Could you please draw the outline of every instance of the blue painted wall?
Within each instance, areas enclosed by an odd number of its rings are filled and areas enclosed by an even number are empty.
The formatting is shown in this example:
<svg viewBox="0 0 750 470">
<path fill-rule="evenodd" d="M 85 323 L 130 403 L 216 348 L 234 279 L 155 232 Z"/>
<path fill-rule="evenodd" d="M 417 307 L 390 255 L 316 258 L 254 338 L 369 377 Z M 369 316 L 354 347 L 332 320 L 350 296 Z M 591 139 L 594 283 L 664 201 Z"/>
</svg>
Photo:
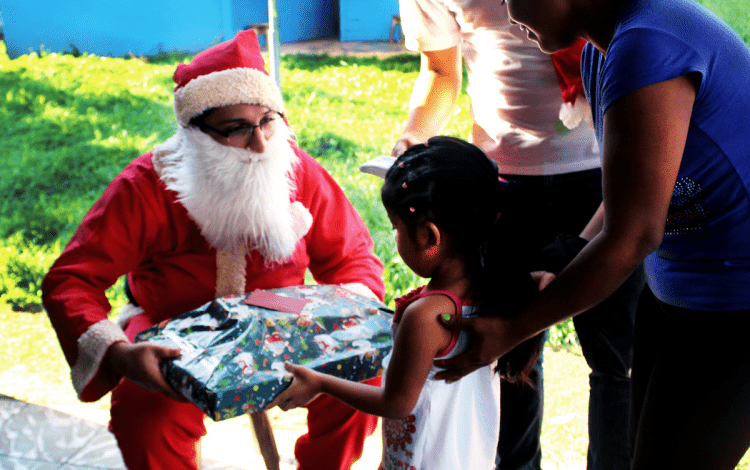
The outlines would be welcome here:
<svg viewBox="0 0 750 470">
<path fill-rule="evenodd" d="M 280 39 L 282 43 L 338 36 L 338 2 L 334 0 L 277 0 L 277 6 L 279 21 Z M 252 24 L 268 22 L 268 5 L 267 0 L 232 0 L 233 26 L 236 32 Z M 265 45 L 262 37 L 260 43 Z"/>
<path fill-rule="evenodd" d="M 268 0 L 0 0 L 0 7 L 8 54 L 12 58 L 43 48 L 52 52 L 73 52 L 73 44 L 77 50 L 94 54 L 116 56 L 156 54 L 161 51 L 197 52 L 221 40 L 230 38 L 250 24 L 268 22 Z M 277 0 L 281 43 L 318 38 L 340 36 L 341 41 L 388 41 L 392 15 L 398 13 L 398 0 Z"/>
<path fill-rule="evenodd" d="M 231 0 L 148 0 L 135 2 L 126 0 L 50 0 L 0 0 L 0 10 L 3 16 L 3 25 L 9 57 L 28 53 L 30 49 L 38 51 L 42 44 L 46 50 L 58 52 L 71 51 L 70 43 L 80 50 L 100 55 L 124 56 L 131 53 L 137 55 L 152 55 L 164 50 L 197 51 L 209 46 L 217 39 L 233 36 L 231 21 Z"/>
<path fill-rule="evenodd" d="M 341 41 L 388 41 L 393 14 L 399 14 L 398 0 L 340 0 L 340 20 L 341 26 L 340 37 Z"/>
</svg>

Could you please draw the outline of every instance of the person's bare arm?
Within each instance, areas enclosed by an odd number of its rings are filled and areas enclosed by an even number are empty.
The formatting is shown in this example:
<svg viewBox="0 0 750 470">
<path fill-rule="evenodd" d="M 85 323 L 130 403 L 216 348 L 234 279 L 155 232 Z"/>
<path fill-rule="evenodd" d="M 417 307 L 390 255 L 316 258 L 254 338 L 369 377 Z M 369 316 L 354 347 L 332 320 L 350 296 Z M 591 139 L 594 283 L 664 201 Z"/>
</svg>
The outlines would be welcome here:
<svg viewBox="0 0 750 470">
<path fill-rule="evenodd" d="M 452 370 L 439 374 L 438 378 L 455 379 L 502 356 L 522 341 L 565 319 L 587 310 L 604 300 L 622 284 L 632 272 L 661 242 L 670 201 L 684 149 L 697 86 L 695 77 L 688 75 L 648 86 L 625 95 L 610 106 L 605 115 L 603 157 L 603 216 L 601 230 L 578 255 L 528 306 L 514 321 L 492 318 L 483 318 L 474 320 L 452 319 L 449 324 L 469 331 L 478 336 L 477 346 L 461 356 L 437 364 Z"/>
<path fill-rule="evenodd" d="M 392 155 L 397 156 L 413 145 L 424 142 L 430 138 L 441 133 L 448 121 L 462 84 L 462 63 L 460 45 L 448 49 L 436 51 L 421 52 L 420 72 L 414 84 L 410 101 L 410 114 L 405 128 L 401 136 L 393 148 Z"/>
<path fill-rule="evenodd" d="M 271 403 L 268 407 L 279 406 L 284 410 L 306 405 L 321 393 L 327 394 L 358 410 L 370 414 L 390 418 L 402 418 L 408 415 L 416 404 L 433 362 L 435 355 L 445 348 L 450 341 L 451 332 L 438 321 L 438 316 L 447 312 L 456 312 L 452 302 L 445 296 L 429 296 L 416 301 L 408 307 L 401 319 L 394 342 L 392 357 L 386 375 L 384 387 L 378 387 L 346 380 L 323 374 L 301 366 L 286 364 L 287 369 L 295 375 L 292 384 Z"/>
<path fill-rule="evenodd" d="M 591 241 L 601 230 L 604 218 L 604 207 L 602 203 L 582 231 L 579 236 L 587 241 Z M 534 280 L 537 284 L 539 291 L 543 290 L 557 276 L 553 273 L 544 271 L 536 271 L 531 273 Z"/>
<path fill-rule="evenodd" d="M 603 225 L 604 217 L 604 206 L 602 202 L 597 210 L 579 236 L 587 241 L 591 241 L 601 230 Z"/>
</svg>

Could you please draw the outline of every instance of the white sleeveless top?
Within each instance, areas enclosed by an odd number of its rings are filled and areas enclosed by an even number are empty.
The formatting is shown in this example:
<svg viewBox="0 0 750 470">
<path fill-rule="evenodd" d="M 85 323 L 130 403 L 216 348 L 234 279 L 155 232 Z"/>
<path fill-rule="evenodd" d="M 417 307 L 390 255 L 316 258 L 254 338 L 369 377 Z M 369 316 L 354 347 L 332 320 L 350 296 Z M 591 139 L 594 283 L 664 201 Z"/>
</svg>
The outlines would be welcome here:
<svg viewBox="0 0 750 470">
<path fill-rule="evenodd" d="M 414 409 L 405 419 L 383 419 L 382 425 L 383 439 L 383 455 L 379 470 L 459 470 L 463 469 L 480 470 L 491 470 L 495 468 L 495 457 L 499 435 L 500 413 L 500 375 L 493 372 L 494 365 L 484 367 L 451 384 L 433 379 L 441 369 L 433 365 Z M 446 295 L 452 299 L 460 316 L 473 317 L 473 307 L 467 306 L 452 293 L 445 291 L 433 291 L 422 293 L 421 288 L 404 297 L 405 303 L 398 305 L 391 332 L 395 335 L 400 315 L 409 303 L 427 295 Z M 467 350 L 469 333 L 460 332 L 454 336 L 450 346 L 437 357 L 443 359 L 455 356 Z M 391 355 L 384 358 L 384 366 L 387 370 Z"/>
</svg>

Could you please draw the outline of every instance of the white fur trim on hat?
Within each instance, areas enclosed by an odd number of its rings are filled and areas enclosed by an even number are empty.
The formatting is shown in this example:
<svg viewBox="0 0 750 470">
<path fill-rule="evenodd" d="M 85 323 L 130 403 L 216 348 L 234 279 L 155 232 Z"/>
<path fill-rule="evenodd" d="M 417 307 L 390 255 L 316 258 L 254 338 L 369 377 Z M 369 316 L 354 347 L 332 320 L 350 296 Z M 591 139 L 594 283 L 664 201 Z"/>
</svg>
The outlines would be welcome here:
<svg viewBox="0 0 750 470">
<path fill-rule="evenodd" d="M 274 111 L 284 113 L 283 101 L 280 90 L 275 83 L 265 72 L 250 68 L 234 68 L 207 74 L 196 78 L 174 92 L 174 102 L 175 114 L 179 123 L 183 126 L 187 126 L 191 118 L 198 116 L 208 109 L 242 103 L 265 106 Z"/>
<path fill-rule="evenodd" d="M 78 358 L 71 370 L 71 377 L 73 385 L 80 399 L 82 393 L 85 388 L 94 377 L 98 371 L 107 349 L 116 342 L 121 341 L 129 342 L 122 329 L 113 322 L 109 320 L 103 320 L 88 328 L 88 329 L 78 340 Z"/>
<path fill-rule="evenodd" d="M 579 94 L 577 96 L 574 104 L 563 102 L 559 112 L 559 118 L 568 129 L 575 129 L 582 122 L 592 123 L 593 121 L 591 110 L 585 97 Z"/>
</svg>

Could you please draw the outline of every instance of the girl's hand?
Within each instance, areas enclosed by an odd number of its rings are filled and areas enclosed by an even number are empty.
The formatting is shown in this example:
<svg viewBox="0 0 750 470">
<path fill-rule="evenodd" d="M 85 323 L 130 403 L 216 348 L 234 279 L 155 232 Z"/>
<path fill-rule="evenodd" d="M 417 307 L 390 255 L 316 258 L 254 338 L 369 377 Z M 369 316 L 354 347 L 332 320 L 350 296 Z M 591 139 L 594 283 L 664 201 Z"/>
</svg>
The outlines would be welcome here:
<svg viewBox="0 0 750 470">
<path fill-rule="evenodd" d="M 286 362 L 285 369 L 293 374 L 293 380 L 291 384 L 267 406 L 267 409 L 276 406 L 285 411 L 306 405 L 316 398 L 321 392 L 322 388 L 322 383 L 320 377 L 321 374 L 309 368 Z"/>
<path fill-rule="evenodd" d="M 125 342 L 118 342 L 111 345 L 104 357 L 103 366 L 107 368 L 110 373 L 115 373 L 128 379 L 147 390 L 160 392 L 171 399 L 182 402 L 189 402 L 185 398 L 171 387 L 165 379 L 159 368 L 159 361 L 180 357 L 181 353 L 180 349 L 163 347 L 146 342 L 133 344 Z"/>
<path fill-rule="evenodd" d="M 549 272 L 543 271 L 535 271 L 530 274 L 540 291 L 544 289 L 556 276 L 555 274 Z"/>
<path fill-rule="evenodd" d="M 467 318 L 453 315 L 447 320 L 444 315 L 441 319 L 446 326 L 453 330 L 461 330 L 469 332 L 472 338 L 471 344 L 467 351 L 452 358 L 443 360 L 436 360 L 434 365 L 447 369 L 436 374 L 435 379 L 440 380 L 455 381 L 471 373 L 480 368 L 493 363 L 520 343 L 523 339 L 513 339 L 512 328 L 512 320 L 500 317 L 483 317 Z"/>
</svg>

